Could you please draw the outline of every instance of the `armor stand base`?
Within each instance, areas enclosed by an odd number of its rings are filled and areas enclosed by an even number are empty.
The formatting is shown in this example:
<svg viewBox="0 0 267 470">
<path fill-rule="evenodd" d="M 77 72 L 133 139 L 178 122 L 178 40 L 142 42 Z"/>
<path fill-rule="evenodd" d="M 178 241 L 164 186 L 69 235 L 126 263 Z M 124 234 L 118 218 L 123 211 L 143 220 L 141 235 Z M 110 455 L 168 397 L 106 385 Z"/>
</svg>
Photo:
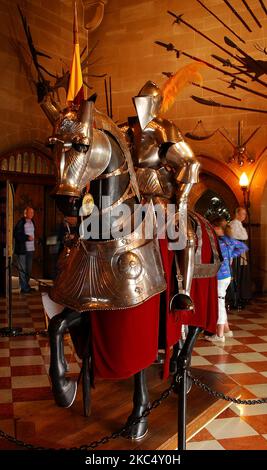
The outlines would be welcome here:
<svg viewBox="0 0 267 470">
<path fill-rule="evenodd" d="M 199 334 L 202 330 L 200 327 L 189 326 L 188 330 L 188 334 L 184 344 L 177 359 L 177 373 L 174 379 L 178 381 L 178 450 L 186 450 L 186 424 L 187 404 L 188 382 L 188 378 L 187 376 L 191 361 L 192 351 Z"/>
</svg>

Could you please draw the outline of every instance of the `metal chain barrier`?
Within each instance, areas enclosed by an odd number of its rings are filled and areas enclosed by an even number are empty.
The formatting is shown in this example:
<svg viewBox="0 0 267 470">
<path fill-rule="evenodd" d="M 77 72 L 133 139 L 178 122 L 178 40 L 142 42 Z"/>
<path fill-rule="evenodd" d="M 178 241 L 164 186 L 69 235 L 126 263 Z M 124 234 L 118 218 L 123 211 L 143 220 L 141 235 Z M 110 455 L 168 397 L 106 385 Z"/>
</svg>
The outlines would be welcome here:
<svg viewBox="0 0 267 470">
<path fill-rule="evenodd" d="M 25 448 L 29 450 L 37 450 L 60 451 L 64 450 L 77 451 L 90 451 L 95 449 L 107 443 L 120 437 L 127 437 L 127 433 L 133 425 L 137 425 L 144 418 L 149 416 L 153 410 L 157 408 L 170 396 L 177 386 L 179 382 L 180 378 L 177 374 L 174 381 L 170 387 L 166 389 L 161 393 L 160 397 L 154 400 L 144 411 L 140 417 L 131 420 L 122 428 L 118 431 L 112 433 L 103 437 L 98 440 L 95 440 L 88 444 L 84 444 L 78 447 L 62 448 L 49 448 L 38 446 L 19 440 L 12 436 L 6 433 L 2 430 L 0 430 L 0 437 L 20 447 Z"/>
<path fill-rule="evenodd" d="M 188 376 L 192 381 L 195 385 L 215 398 L 222 399 L 236 404 L 245 405 L 255 405 L 267 403 L 267 398 L 245 399 L 234 398 L 224 394 L 223 392 L 219 392 L 214 390 L 206 384 L 203 383 L 197 378 L 192 375 L 191 372 L 188 372 Z"/>
<path fill-rule="evenodd" d="M 0 337 L 12 337 L 23 336 L 27 337 L 28 336 L 42 336 L 47 337 L 48 335 L 48 334 L 47 330 L 35 330 L 33 331 L 25 331 L 13 333 L 11 332 L 0 332 Z"/>
</svg>

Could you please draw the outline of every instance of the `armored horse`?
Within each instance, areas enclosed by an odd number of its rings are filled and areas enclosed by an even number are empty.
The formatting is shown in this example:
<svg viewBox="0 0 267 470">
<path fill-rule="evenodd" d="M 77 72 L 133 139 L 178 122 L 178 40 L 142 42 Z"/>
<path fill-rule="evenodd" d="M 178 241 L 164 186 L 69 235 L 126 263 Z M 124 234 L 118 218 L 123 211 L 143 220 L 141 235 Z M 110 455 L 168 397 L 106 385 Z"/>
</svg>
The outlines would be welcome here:
<svg viewBox="0 0 267 470">
<path fill-rule="evenodd" d="M 147 418 L 143 416 L 138 423 L 131 424 L 133 418 L 140 418 L 150 401 L 146 384 L 145 369 L 153 363 L 157 355 L 160 324 L 160 312 L 164 322 L 165 338 L 164 345 L 166 349 L 165 376 L 167 376 L 170 348 L 179 342 L 182 322 L 193 325 L 191 336 L 184 346 L 190 354 L 195 340 L 201 328 L 214 330 L 216 323 L 215 316 L 207 328 L 206 310 L 200 319 L 195 307 L 198 298 L 191 299 L 189 291 L 173 284 L 172 268 L 175 258 L 170 254 L 166 241 L 159 243 L 156 232 L 153 202 L 148 200 L 148 208 L 137 227 L 131 224 L 135 214 L 141 209 L 139 189 L 128 146 L 123 134 L 113 121 L 96 109 L 93 100 L 81 103 L 80 107 L 67 110 L 60 114 L 50 108 L 55 123 L 54 132 L 50 141 L 58 169 L 58 184 L 56 190 L 56 198 L 59 209 L 67 216 L 78 211 L 82 217 L 88 215 L 81 204 L 81 196 L 85 204 L 89 200 L 93 206 L 90 229 L 85 223 L 81 224 L 82 229 L 72 240 L 67 242 L 59 261 L 58 274 L 50 294 L 51 299 L 64 309 L 51 319 L 49 325 L 50 346 L 51 350 L 50 375 L 55 402 L 60 406 L 69 407 L 74 402 L 77 390 L 77 383 L 66 376 L 66 364 L 64 356 L 63 339 L 66 330 L 70 331 L 78 356 L 87 358 L 87 368 L 90 373 L 87 383 L 88 389 L 95 378 L 120 379 L 134 376 L 133 409 L 128 419 L 129 427 L 128 437 L 139 439 L 146 434 L 148 427 Z M 205 223 L 199 220 L 197 225 L 203 233 L 203 238 L 197 249 L 200 264 L 204 244 L 209 246 L 204 263 L 217 265 L 218 255 L 212 233 L 207 234 Z M 109 226 L 118 228 L 116 237 L 102 230 L 93 234 L 94 220 L 98 220 L 101 228 L 106 228 L 104 217 L 109 214 Z M 181 153 L 174 157 L 171 151 L 166 157 L 166 165 L 177 173 L 177 159 L 184 157 Z M 146 239 L 145 224 L 153 227 L 152 237 Z M 118 210 L 123 212 L 123 204 L 128 208 L 126 220 L 123 215 L 118 218 Z M 183 350 L 177 346 L 174 350 L 174 362 Z M 121 225 L 126 226 L 122 234 L 120 230 Z M 93 218 L 95 209 L 97 219 Z M 116 217 L 112 214 L 116 208 Z"/>
</svg>

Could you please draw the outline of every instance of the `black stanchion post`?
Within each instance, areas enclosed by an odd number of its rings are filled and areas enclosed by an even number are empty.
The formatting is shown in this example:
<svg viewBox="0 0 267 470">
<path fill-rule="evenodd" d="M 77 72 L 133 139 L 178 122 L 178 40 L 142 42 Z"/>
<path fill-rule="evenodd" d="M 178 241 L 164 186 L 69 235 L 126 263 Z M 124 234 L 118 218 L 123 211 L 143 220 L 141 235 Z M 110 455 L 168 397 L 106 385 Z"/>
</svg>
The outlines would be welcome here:
<svg viewBox="0 0 267 470">
<path fill-rule="evenodd" d="M 185 367 L 181 372 L 180 380 L 178 390 L 178 451 L 186 450 L 186 424 L 187 402 L 187 370 Z"/>
<path fill-rule="evenodd" d="M 190 366 L 193 348 L 198 337 L 198 336 L 202 330 L 200 327 L 190 326 L 188 328 L 188 333 L 185 341 L 177 360 L 177 373 L 175 379 L 178 384 L 177 390 L 178 394 L 178 451 L 186 450 L 186 425 L 187 403 L 187 395 L 189 391 L 192 382 L 188 380 L 188 370 Z"/>
</svg>

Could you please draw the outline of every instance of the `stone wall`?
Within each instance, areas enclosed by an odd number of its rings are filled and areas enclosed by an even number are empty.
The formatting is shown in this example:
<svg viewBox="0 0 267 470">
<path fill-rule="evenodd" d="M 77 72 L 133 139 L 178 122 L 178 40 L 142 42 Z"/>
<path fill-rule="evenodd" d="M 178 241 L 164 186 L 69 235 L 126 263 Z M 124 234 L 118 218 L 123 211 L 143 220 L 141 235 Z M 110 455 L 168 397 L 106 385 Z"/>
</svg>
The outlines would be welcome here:
<svg viewBox="0 0 267 470">
<path fill-rule="evenodd" d="M 61 74 L 62 63 L 69 68 L 72 56 L 72 33 L 73 11 L 72 0 L 0 0 L 1 29 L 0 34 L 0 66 L 1 70 L 0 87 L 0 129 L 1 135 L 0 152 L 3 153 L 14 147 L 30 143 L 36 140 L 44 141 L 51 132 L 50 126 L 37 102 L 34 85 L 29 83 L 29 75 L 23 67 L 15 45 L 17 41 L 25 48 L 27 54 L 28 50 L 23 29 L 17 8 L 17 3 L 21 6 L 30 26 L 34 43 L 38 49 L 52 56 L 52 60 L 41 59 L 41 63 L 46 66 L 51 72 Z M 81 47 L 86 44 L 86 33 L 81 27 L 80 38 Z M 83 9 L 81 0 L 77 2 L 79 9 L 79 22 L 81 26 Z M 65 97 L 62 95 L 63 103 Z"/>
<path fill-rule="evenodd" d="M 174 72 L 184 65 L 188 64 L 190 60 L 182 56 L 177 60 L 174 53 L 167 52 L 154 44 L 155 40 L 174 43 L 178 49 L 220 66 L 210 55 L 215 54 L 226 58 L 226 54 L 183 25 L 173 25 L 171 17 L 167 14 L 167 10 L 171 10 L 179 14 L 183 13 L 186 20 L 211 38 L 229 49 L 224 43 L 224 35 L 228 36 L 256 59 L 267 60 L 267 56 L 255 49 L 256 42 L 266 48 L 267 40 L 267 18 L 261 8 L 258 0 L 250 0 L 249 4 L 262 23 L 262 29 L 257 26 L 241 2 L 232 2 L 253 29 L 252 33 L 247 31 L 221 0 L 211 0 L 203 2 L 210 8 L 228 25 L 247 42 L 245 46 L 221 25 L 194 0 L 108 0 L 103 20 L 99 28 L 87 37 L 90 44 L 99 39 L 98 53 L 104 58 L 103 62 L 91 68 L 94 73 L 106 73 L 112 76 L 114 119 L 122 122 L 135 113 L 131 99 L 147 80 L 151 79 L 161 86 L 166 79 L 161 72 Z M 245 140 L 258 125 L 262 127 L 247 146 L 249 153 L 257 158 L 267 143 L 267 115 L 263 114 L 208 107 L 196 103 L 190 98 L 192 94 L 207 98 L 211 98 L 224 103 L 256 108 L 267 109 L 267 101 L 240 89 L 232 90 L 221 80 L 222 74 L 208 68 L 202 68 L 203 85 L 227 93 L 232 94 L 241 101 L 234 101 L 192 86 L 184 90 L 167 116 L 173 119 L 184 133 L 193 130 L 198 120 L 202 121 L 208 133 L 220 128 L 226 128 L 224 132 L 236 141 L 237 135 L 238 121 L 243 121 Z M 241 172 L 245 170 L 252 181 L 250 190 L 251 198 L 251 217 L 253 225 L 262 223 L 262 207 L 266 207 L 266 195 L 262 190 L 266 181 L 266 171 L 262 171 L 261 165 L 251 165 L 241 169 L 236 165 L 229 166 L 226 162 L 232 153 L 232 146 L 218 134 L 207 141 L 201 142 L 189 141 L 196 153 L 201 156 L 202 169 L 209 174 L 214 174 L 231 188 L 240 204 L 244 201 L 238 182 Z M 261 268 L 264 241 L 262 228 L 253 227 L 255 252 L 254 275 L 257 285 L 267 284 L 266 272 Z M 98 106 L 105 109 L 105 100 L 104 87 L 101 81 L 91 81 L 98 94 Z M 248 79 L 248 84 L 242 84 L 267 95 L 267 88 Z M 267 83 L 266 75 L 260 78 Z M 259 241 L 262 250 L 258 251 Z M 267 159 L 266 152 L 262 159 Z"/>
</svg>

